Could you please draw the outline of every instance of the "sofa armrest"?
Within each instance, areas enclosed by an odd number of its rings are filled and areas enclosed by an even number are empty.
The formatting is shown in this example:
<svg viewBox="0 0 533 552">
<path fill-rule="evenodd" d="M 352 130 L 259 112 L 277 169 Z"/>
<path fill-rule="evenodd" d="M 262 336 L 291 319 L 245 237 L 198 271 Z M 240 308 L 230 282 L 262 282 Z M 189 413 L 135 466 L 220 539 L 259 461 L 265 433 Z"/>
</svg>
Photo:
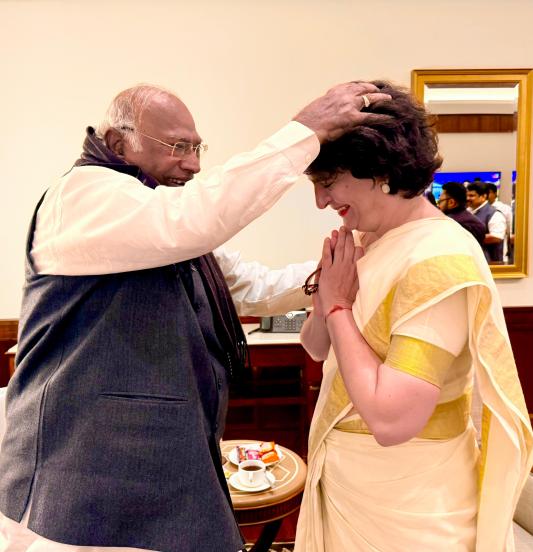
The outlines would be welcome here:
<svg viewBox="0 0 533 552">
<path fill-rule="evenodd" d="M 2 439 L 2 438 L 5 428 L 5 400 L 6 388 L 0 387 L 0 443 Z"/>
<path fill-rule="evenodd" d="M 514 517 L 514 521 L 530 533 L 533 534 L 533 473 L 530 473 L 528 477 L 515 511 Z"/>
</svg>

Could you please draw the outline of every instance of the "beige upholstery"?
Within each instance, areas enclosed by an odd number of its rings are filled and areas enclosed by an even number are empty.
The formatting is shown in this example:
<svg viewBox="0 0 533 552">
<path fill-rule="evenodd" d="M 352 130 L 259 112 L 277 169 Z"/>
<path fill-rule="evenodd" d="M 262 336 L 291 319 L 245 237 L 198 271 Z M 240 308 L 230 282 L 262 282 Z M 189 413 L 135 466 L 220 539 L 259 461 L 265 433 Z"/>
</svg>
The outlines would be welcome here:
<svg viewBox="0 0 533 552">
<path fill-rule="evenodd" d="M 530 474 L 527 481 L 516 509 L 514 517 L 515 552 L 533 552 L 533 474 Z"/>
<path fill-rule="evenodd" d="M 2 438 L 5 428 L 5 396 L 6 388 L 0 388 L 0 443 L 2 439 Z"/>
</svg>

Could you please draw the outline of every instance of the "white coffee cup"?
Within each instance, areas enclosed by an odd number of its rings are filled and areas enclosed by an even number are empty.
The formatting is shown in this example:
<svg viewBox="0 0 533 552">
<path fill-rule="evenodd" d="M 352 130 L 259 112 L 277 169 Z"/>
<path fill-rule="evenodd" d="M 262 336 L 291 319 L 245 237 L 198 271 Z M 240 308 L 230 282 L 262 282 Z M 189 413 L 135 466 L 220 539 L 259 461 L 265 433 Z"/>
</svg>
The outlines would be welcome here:
<svg viewBox="0 0 533 552">
<path fill-rule="evenodd" d="M 260 460 L 246 460 L 239 463 L 238 470 L 238 480 L 243 486 L 252 487 L 257 487 L 262 485 L 267 482 L 266 475 L 266 465 Z"/>
</svg>

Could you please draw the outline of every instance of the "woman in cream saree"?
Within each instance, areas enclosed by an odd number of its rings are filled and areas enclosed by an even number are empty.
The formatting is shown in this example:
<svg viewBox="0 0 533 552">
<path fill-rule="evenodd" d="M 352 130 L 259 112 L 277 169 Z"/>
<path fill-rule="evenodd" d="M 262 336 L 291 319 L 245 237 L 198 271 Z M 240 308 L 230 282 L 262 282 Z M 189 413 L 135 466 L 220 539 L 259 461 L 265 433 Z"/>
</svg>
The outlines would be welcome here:
<svg viewBox="0 0 533 552">
<path fill-rule="evenodd" d="M 421 195 L 439 164 L 434 136 L 421 109 L 409 95 L 391 87 L 377 84 L 394 98 L 374 111 L 391 115 L 399 124 L 379 122 L 327 146 L 310 168 L 319 207 L 331 206 L 342 215 L 345 227 L 325 241 L 314 311 L 302 333 L 302 343 L 316 359 L 327 357 L 321 390 L 310 432 L 308 478 L 297 531 L 296 552 L 512 551 L 512 514 L 532 461 L 532 433 L 496 289 L 482 251 L 471 235 L 431 206 Z M 480 453 L 470 412 L 474 376 L 484 405 Z M 364 256 L 348 230 L 368 231 Z"/>
</svg>

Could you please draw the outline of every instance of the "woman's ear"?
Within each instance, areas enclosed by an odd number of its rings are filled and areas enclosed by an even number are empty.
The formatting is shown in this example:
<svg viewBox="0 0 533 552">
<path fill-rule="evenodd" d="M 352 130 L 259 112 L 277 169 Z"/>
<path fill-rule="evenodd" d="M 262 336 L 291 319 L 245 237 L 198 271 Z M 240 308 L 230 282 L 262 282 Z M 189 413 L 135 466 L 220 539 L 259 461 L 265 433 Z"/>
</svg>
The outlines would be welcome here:
<svg viewBox="0 0 533 552">
<path fill-rule="evenodd" d="M 391 189 L 389 185 L 389 178 L 386 176 L 382 177 L 373 177 L 374 184 L 380 187 L 383 193 L 388 195 L 391 191 Z"/>
<path fill-rule="evenodd" d="M 110 149 L 120 158 L 124 158 L 124 137 L 120 132 L 112 128 L 107 130 L 105 134 L 104 139 L 106 145 Z"/>
</svg>

